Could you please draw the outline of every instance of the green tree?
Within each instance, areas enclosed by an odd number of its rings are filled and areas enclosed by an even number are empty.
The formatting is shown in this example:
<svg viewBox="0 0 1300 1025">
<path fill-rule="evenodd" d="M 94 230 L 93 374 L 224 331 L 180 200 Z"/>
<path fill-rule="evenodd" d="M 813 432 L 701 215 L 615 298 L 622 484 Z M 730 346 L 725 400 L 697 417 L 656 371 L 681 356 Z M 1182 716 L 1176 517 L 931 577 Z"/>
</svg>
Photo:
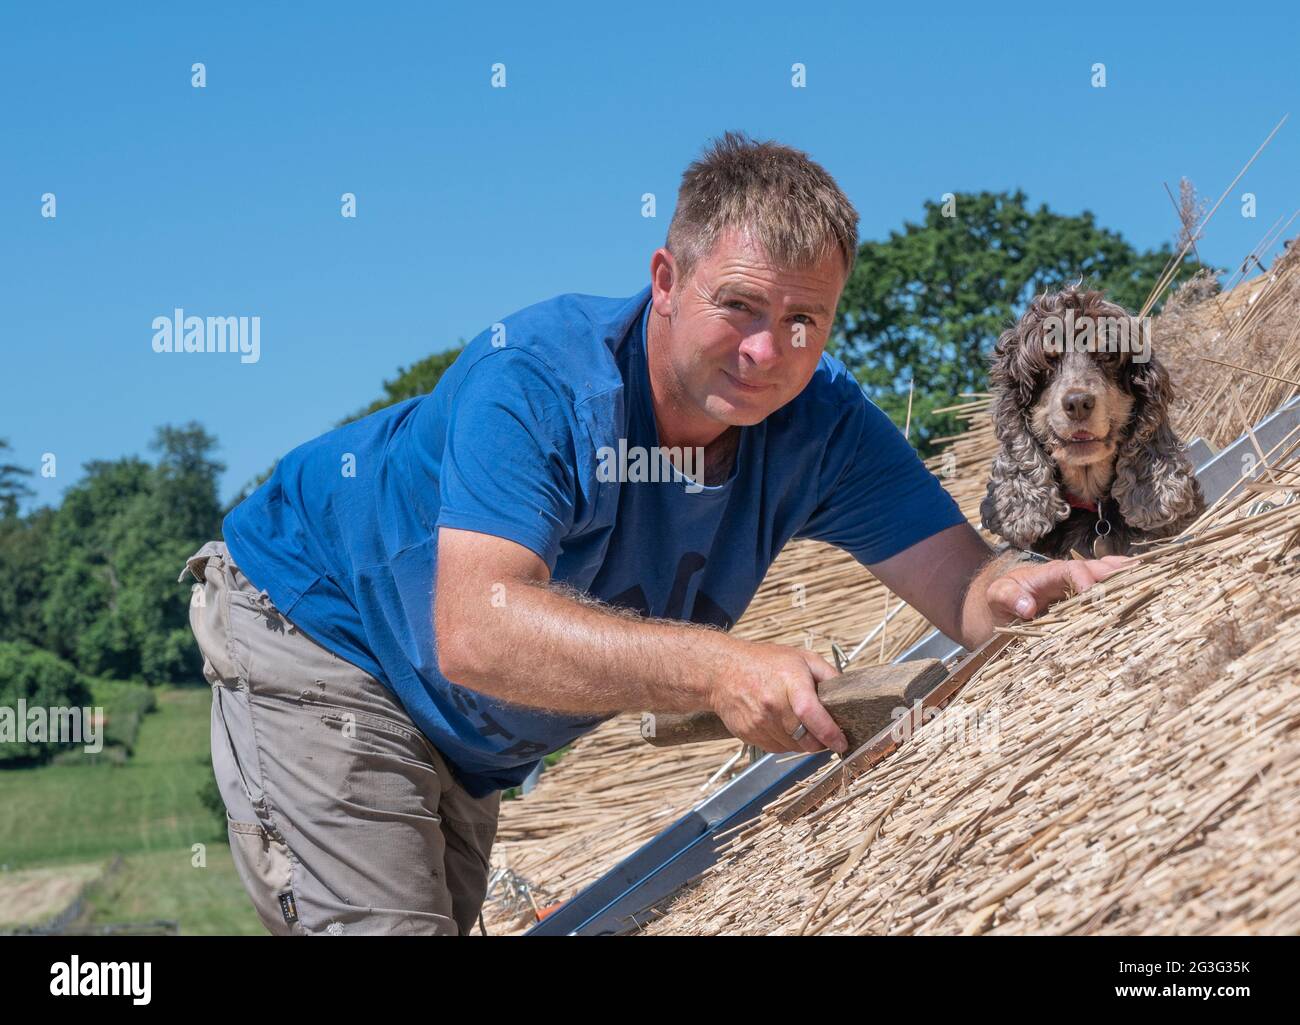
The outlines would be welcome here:
<svg viewBox="0 0 1300 1025">
<path fill-rule="evenodd" d="M 146 493 L 150 468 L 142 459 L 130 457 L 114 461 L 93 461 L 85 465 L 85 478 L 69 489 L 50 526 L 45 558 L 46 594 L 42 609 L 50 649 L 88 673 L 128 678 L 138 660 L 132 659 L 121 599 L 123 586 L 122 565 L 117 549 L 121 518 L 126 508 Z"/>
<path fill-rule="evenodd" d="M 0 642 L 0 706 L 10 713 L 15 735 L 0 743 L 0 767 L 9 762 L 45 761 L 59 746 L 50 739 L 47 725 L 45 739 L 17 741 L 19 736 L 26 734 L 25 724 L 19 724 L 16 715 L 18 699 L 23 699 L 29 707 L 41 707 L 46 709 L 90 706 L 92 702 L 88 681 L 65 661 L 25 643 Z"/>
<path fill-rule="evenodd" d="M 45 556 L 50 525 L 55 515 L 54 509 L 43 507 L 23 517 L 15 516 L 0 517 L 0 641 L 24 641 L 39 646 L 46 645 L 46 629 L 41 612 L 42 601 L 46 593 Z"/>
<path fill-rule="evenodd" d="M 0 461 L 0 520 L 16 517 L 21 499 L 33 495 L 32 491 L 24 482 L 22 478 L 32 475 L 30 469 Z M 7 440 L 0 438 L 0 457 L 11 448 Z"/>
<path fill-rule="evenodd" d="M 958 432 L 960 425 L 949 416 L 929 417 L 930 410 L 953 404 L 961 392 L 987 389 L 987 357 L 998 335 L 1014 322 L 1034 294 L 1078 281 L 1105 290 L 1110 298 L 1137 313 L 1172 254 L 1168 246 L 1140 252 L 1116 233 L 1099 226 L 1089 211 L 1075 217 L 1052 212 L 1044 205 L 1030 210 L 1023 192 L 1010 193 L 957 193 L 946 217 L 944 203 L 926 202 L 921 223 L 909 223 L 885 240 L 862 243 L 854 269 L 841 298 L 838 329 L 829 349 L 849 367 L 874 401 L 902 428 L 907 410 L 909 384 L 914 384 L 911 437 L 926 455 L 932 450 L 931 439 Z M 1185 263 L 1181 276 L 1190 276 L 1200 265 Z"/>
<path fill-rule="evenodd" d="M 154 490 L 156 503 L 167 511 L 170 533 L 181 538 L 205 537 L 213 532 L 213 523 L 220 511 L 217 484 L 219 476 L 225 469 L 224 464 L 210 457 L 217 443 L 196 421 L 180 427 L 166 425 L 157 429 L 150 448 L 159 454 L 155 468 Z"/>
<path fill-rule="evenodd" d="M 217 536 L 221 524 L 216 478 L 225 467 L 210 457 L 216 441 L 195 423 L 180 428 L 160 427 L 153 446 L 160 454 L 155 466 L 135 457 L 86 464 L 84 478 L 68 492 L 52 520 L 44 560 L 46 587 L 42 616 L 49 647 L 86 673 L 123 679 L 140 678 L 151 681 L 194 679 L 202 668 L 188 628 L 188 585 L 176 582 L 183 560 L 205 541 Z"/>
</svg>

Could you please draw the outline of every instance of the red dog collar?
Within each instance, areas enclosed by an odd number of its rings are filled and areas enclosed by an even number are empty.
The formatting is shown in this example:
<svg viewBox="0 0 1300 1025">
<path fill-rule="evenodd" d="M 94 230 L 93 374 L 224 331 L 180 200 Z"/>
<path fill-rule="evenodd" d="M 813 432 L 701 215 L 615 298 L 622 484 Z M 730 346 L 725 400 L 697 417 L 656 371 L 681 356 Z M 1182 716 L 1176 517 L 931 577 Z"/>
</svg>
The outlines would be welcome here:
<svg viewBox="0 0 1300 1025">
<path fill-rule="evenodd" d="M 1065 497 L 1066 501 L 1071 507 L 1088 511 L 1100 515 L 1097 503 L 1088 501 L 1072 493 L 1065 491 Z"/>
</svg>

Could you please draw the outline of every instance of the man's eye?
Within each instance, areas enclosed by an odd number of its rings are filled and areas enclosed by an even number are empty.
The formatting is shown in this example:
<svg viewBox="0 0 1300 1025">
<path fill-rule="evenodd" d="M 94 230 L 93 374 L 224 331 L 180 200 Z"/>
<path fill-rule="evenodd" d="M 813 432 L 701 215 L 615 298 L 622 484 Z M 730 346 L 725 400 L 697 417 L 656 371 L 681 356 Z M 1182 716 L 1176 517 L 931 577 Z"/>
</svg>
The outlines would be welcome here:
<svg viewBox="0 0 1300 1025">
<path fill-rule="evenodd" d="M 749 313 L 749 307 L 743 301 L 737 300 L 730 300 L 725 304 L 729 307 L 739 309 Z"/>
<path fill-rule="evenodd" d="M 802 314 L 796 314 L 797 322 L 801 323 L 809 327 L 815 326 L 815 322 L 808 315 Z"/>
</svg>

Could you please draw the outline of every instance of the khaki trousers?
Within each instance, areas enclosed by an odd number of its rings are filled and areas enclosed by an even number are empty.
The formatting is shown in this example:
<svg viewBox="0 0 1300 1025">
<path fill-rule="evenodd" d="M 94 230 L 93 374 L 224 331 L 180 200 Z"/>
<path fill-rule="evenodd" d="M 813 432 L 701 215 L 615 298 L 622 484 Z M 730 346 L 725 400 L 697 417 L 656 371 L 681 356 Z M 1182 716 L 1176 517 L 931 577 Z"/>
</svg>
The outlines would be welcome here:
<svg viewBox="0 0 1300 1025">
<path fill-rule="evenodd" d="M 467 934 L 477 919 L 485 895 L 500 794 L 474 799 L 454 779 L 442 758 L 386 686 L 301 633 L 232 562 L 222 542 L 210 542 L 187 560 L 186 571 L 195 577 L 189 620 L 204 658 L 204 674 L 213 689 L 211 744 L 215 776 L 226 807 L 231 850 L 240 876 L 264 925 L 274 934 Z"/>
</svg>

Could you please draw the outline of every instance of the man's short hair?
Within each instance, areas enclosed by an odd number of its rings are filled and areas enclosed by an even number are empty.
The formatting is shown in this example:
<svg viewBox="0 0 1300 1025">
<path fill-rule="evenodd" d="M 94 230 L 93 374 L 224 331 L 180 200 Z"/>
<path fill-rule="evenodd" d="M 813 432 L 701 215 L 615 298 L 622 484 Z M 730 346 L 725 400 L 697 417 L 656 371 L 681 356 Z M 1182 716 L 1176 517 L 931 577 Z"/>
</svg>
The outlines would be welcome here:
<svg viewBox="0 0 1300 1025">
<path fill-rule="evenodd" d="M 726 132 L 684 171 L 666 246 L 674 258 L 683 280 L 689 279 L 699 261 L 706 257 L 728 229 L 748 230 L 773 262 L 783 267 L 803 269 L 816 264 L 830 250 L 839 249 L 848 277 L 856 258 L 858 213 L 827 171 L 803 152 L 772 141 L 757 142 L 741 132 Z"/>
</svg>

